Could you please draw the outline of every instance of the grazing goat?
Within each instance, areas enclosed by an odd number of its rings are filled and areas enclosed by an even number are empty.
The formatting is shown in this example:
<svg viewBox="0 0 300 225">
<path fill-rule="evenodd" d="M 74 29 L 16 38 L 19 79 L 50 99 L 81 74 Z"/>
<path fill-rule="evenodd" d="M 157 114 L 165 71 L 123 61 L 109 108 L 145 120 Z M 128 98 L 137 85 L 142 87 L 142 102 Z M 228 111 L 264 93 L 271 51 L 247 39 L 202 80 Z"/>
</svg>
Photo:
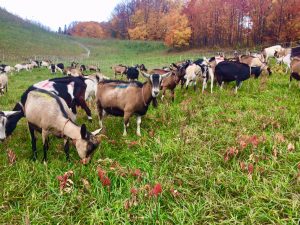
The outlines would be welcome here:
<svg viewBox="0 0 300 225">
<path fill-rule="evenodd" d="M 4 94 L 4 89 L 7 93 L 8 89 L 8 78 L 6 74 L 4 73 L 2 74 L 0 74 L 0 95 Z"/>
<path fill-rule="evenodd" d="M 29 71 L 28 64 L 17 64 L 14 66 L 17 72 L 21 72 L 19 71 L 24 70 Z"/>
<path fill-rule="evenodd" d="M 286 64 L 286 69 L 285 73 L 289 72 L 287 71 L 291 69 L 291 54 L 288 54 L 286 55 L 278 58 L 277 56 L 276 59 L 277 61 L 284 64 L 285 66 Z"/>
<path fill-rule="evenodd" d="M 45 67 L 48 68 L 50 66 L 51 62 L 50 60 L 44 60 L 46 61 L 41 61 L 41 67 Z"/>
<path fill-rule="evenodd" d="M 119 74 L 123 77 L 123 75 L 127 73 L 128 67 L 121 64 L 117 65 L 112 67 L 112 68 L 114 72 L 115 76 L 116 79 L 116 75 Z"/>
<path fill-rule="evenodd" d="M 242 83 L 242 81 L 249 79 L 251 74 L 250 73 L 250 69 L 248 65 L 243 63 L 235 62 L 225 61 L 218 64 L 215 69 L 215 72 L 218 84 L 219 84 L 222 90 L 223 86 L 223 83 L 226 82 L 236 81 L 235 93 L 237 93 L 238 88 L 240 88 Z"/>
<path fill-rule="evenodd" d="M 264 62 L 267 63 L 268 63 L 269 56 L 270 57 L 274 57 L 275 52 L 277 51 L 281 51 L 283 49 L 281 45 L 276 45 L 274 46 L 273 46 L 266 48 L 262 51 L 262 53 L 264 57 Z"/>
<path fill-rule="evenodd" d="M 295 80 L 300 81 L 300 58 L 295 57 L 291 62 L 291 69 L 290 82 L 289 87 L 291 87 L 292 78 L 293 79 L 297 79 Z"/>
<path fill-rule="evenodd" d="M 123 136 L 127 136 L 127 128 L 130 118 L 133 114 L 137 114 L 137 130 L 136 132 L 138 136 L 141 136 L 140 127 L 141 121 L 141 117 L 147 113 L 148 108 L 151 101 L 156 99 L 159 94 L 161 81 L 171 75 L 171 72 L 167 73 L 163 75 L 154 74 L 150 75 L 146 73 L 141 72 L 144 77 L 148 78 L 148 81 L 143 84 L 139 82 L 108 81 L 103 81 L 98 84 L 97 97 L 96 99 L 99 118 L 100 129 L 103 125 L 102 122 L 104 114 L 107 113 L 116 116 L 123 116 L 124 120 L 124 129 Z"/>
<path fill-rule="evenodd" d="M 31 91 L 27 94 L 26 101 L 23 103 L 24 107 L 24 113 L 28 122 L 31 139 L 33 154 L 33 159 L 36 160 L 37 158 L 36 142 L 35 131 L 38 131 L 42 133 L 42 137 L 44 154 L 43 161 L 47 161 L 47 152 L 49 144 L 49 135 L 53 134 L 54 136 L 64 138 L 64 148 L 67 160 L 69 160 L 69 139 L 71 139 L 77 150 L 79 156 L 84 164 L 89 162 L 95 149 L 99 146 L 99 142 L 95 136 L 100 130 L 90 133 L 87 130 L 85 124 L 80 127 L 74 123 L 75 117 L 72 113 L 63 99 L 52 93 L 44 90 L 37 90 Z"/>
</svg>

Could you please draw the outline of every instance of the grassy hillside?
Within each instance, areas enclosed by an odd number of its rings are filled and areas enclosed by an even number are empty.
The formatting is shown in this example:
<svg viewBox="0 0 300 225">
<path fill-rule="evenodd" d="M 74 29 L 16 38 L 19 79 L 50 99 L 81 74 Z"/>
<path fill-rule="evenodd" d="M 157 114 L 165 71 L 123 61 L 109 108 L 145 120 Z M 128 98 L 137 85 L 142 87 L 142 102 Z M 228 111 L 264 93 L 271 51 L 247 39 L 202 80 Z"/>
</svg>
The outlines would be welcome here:
<svg viewBox="0 0 300 225">
<path fill-rule="evenodd" d="M 61 36 L 51 32 L 49 32 L 39 27 L 5 11 L 4 9 L 0 8 L 0 25 L 1 29 L 0 36 L 0 60 L 6 61 L 16 61 L 19 59 L 31 57 L 36 55 L 41 56 L 80 56 L 85 53 L 86 53 L 84 49 L 77 44 L 72 41 L 69 37 Z"/>
<path fill-rule="evenodd" d="M 0 224 L 22 224 L 30 222 L 36 224 L 175 224 L 297 224 L 300 216 L 299 146 L 300 120 L 299 116 L 300 94 L 296 83 L 289 89 L 287 75 L 282 74 L 282 69 L 278 66 L 273 66 L 274 74 L 270 77 L 246 81 L 237 95 L 233 94 L 231 83 L 222 91 L 215 87 L 213 94 L 207 93 L 201 94 L 199 86 L 196 93 L 191 88 L 187 91 L 177 88 L 175 102 L 171 103 L 168 97 L 155 109 L 151 106 L 141 125 L 142 138 L 135 136 L 136 118 L 131 119 L 127 137 L 122 137 L 123 127 L 122 118 L 109 117 L 104 120 L 106 138 L 102 142 L 90 164 L 85 166 L 81 165 L 75 149 L 71 148 L 71 162 L 66 162 L 61 139 L 51 138 L 47 165 L 42 164 L 42 149 L 41 136 L 38 134 L 38 160 L 33 163 L 30 141 L 25 118 L 21 120 L 16 130 L 10 138 L 0 145 Z M 115 63 L 145 63 L 147 67 L 166 65 L 179 59 L 180 55 L 167 53 L 162 44 L 156 43 L 109 41 L 102 41 L 78 39 L 91 49 L 91 60 L 100 62 L 105 74 L 113 75 L 109 67 Z M 52 77 L 47 70 L 36 70 L 32 72 L 23 72 L 10 76 L 9 93 L 0 97 L 0 110 L 9 110 L 18 102 L 22 93 L 31 84 Z M 74 183 L 69 193 L 60 193 L 58 177 L 71 169 L 75 173 L 71 179 Z M 86 123 L 90 131 L 98 128 L 95 103 L 91 103 L 93 123 L 87 122 L 84 112 L 80 109 L 77 124 Z M 103 187 L 97 174 L 97 166 L 105 170 L 111 181 L 111 188 Z M 156 198 L 147 196 L 149 187 L 157 183 L 162 185 L 163 193 Z M 7 155 L 7 150 L 12 150 L 16 155 L 16 162 L 10 166 Z M 133 171 L 140 168 L 141 176 Z M 134 187 L 138 192 L 135 197 Z M 187 57 L 188 53 L 180 56 Z"/>
</svg>

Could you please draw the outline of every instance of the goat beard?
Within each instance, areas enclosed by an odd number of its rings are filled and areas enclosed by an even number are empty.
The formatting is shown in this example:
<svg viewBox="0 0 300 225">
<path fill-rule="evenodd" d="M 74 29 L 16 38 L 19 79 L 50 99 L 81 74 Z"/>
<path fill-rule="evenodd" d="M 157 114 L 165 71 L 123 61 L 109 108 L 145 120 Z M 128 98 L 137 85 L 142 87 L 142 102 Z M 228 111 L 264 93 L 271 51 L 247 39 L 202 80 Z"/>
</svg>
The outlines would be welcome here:
<svg viewBox="0 0 300 225">
<path fill-rule="evenodd" d="M 153 98 L 153 99 L 152 103 L 154 108 L 157 108 L 158 107 L 158 103 L 157 98 Z"/>
</svg>

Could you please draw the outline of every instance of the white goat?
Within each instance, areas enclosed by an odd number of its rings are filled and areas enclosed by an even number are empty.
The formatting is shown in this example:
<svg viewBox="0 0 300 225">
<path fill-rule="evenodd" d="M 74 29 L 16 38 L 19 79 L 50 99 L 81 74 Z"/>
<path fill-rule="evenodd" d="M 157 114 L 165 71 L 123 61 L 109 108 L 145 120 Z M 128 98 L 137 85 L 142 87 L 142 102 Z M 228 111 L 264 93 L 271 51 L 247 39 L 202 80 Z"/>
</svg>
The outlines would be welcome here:
<svg viewBox="0 0 300 225">
<path fill-rule="evenodd" d="M 6 74 L 4 73 L 5 74 L 0 74 L 0 95 L 4 94 L 4 90 L 6 90 L 7 93 L 8 87 L 8 78 Z"/>
</svg>

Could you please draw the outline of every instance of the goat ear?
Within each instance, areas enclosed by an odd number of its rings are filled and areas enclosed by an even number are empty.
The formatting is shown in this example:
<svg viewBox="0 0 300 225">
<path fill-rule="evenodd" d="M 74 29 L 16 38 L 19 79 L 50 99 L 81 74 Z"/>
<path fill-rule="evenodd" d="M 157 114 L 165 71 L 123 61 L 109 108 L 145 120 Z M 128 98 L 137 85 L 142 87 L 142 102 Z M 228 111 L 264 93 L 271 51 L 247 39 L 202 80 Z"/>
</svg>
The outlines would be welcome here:
<svg viewBox="0 0 300 225">
<path fill-rule="evenodd" d="M 151 75 L 146 73 L 142 71 L 141 70 L 142 75 L 146 78 L 150 78 Z"/>
<path fill-rule="evenodd" d="M 80 134 L 81 132 L 81 137 L 82 139 L 86 139 L 87 133 L 86 125 L 84 123 L 81 127 Z"/>
<path fill-rule="evenodd" d="M 169 77 L 172 73 L 173 72 L 168 72 L 168 73 L 161 75 L 162 80 L 163 79 Z"/>
<path fill-rule="evenodd" d="M 176 69 L 180 68 L 174 63 L 170 64 L 175 67 Z"/>
</svg>

